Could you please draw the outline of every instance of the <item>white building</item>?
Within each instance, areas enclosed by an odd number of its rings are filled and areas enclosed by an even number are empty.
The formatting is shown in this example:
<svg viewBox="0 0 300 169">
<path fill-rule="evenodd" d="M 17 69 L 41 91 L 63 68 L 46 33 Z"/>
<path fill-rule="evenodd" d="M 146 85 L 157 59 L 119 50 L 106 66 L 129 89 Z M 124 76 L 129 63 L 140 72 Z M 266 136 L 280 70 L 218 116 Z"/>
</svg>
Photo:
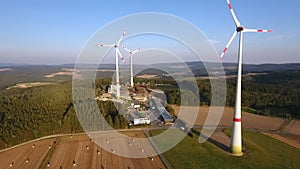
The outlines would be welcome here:
<svg viewBox="0 0 300 169">
<path fill-rule="evenodd" d="M 133 120 L 133 124 L 136 125 L 150 124 L 151 122 L 149 118 L 138 118 Z"/>
</svg>

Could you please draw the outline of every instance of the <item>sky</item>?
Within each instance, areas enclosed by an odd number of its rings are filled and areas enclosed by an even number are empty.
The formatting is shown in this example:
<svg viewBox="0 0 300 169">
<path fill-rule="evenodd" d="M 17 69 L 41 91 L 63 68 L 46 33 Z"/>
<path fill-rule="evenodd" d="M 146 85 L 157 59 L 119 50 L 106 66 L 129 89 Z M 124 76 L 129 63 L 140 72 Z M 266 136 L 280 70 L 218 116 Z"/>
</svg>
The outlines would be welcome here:
<svg viewBox="0 0 300 169">
<path fill-rule="evenodd" d="M 56 64 L 75 63 L 78 56 L 81 50 L 88 40 L 95 32 L 109 23 L 119 18 L 136 13 L 151 12 L 158 12 L 171 14 L 182 18 L 191 23 L 201 30 L 213 44 L 219 53 L 222 51 L 235 29 L 234 23 L 226 2 L 226 0 L 191 0 L 187 1 L 177 0 L 134 0 L 126 1 L 116 0 L 112 1 L 54 0 L 11 0 L 9 1 L 2 1 L 0 5 L 0 63 L 35 64 Z M 254 64 L 271 63 L 300 63 L 300 47 L 299 43 L 300 33 L 300 21 L 298 17 L 300 14 L 300 0 L 273 1 L 275 0 L 253 0 L 245 1 L 231 0 L 235 12 L 242 25 L 248 28 L 272 29 L 273 33 L 247 33 L 244 37 L 244 63 Z M 238 39 L 236 39 L 223 59 L 224 62 L 237 62 Z"/>
</svg>

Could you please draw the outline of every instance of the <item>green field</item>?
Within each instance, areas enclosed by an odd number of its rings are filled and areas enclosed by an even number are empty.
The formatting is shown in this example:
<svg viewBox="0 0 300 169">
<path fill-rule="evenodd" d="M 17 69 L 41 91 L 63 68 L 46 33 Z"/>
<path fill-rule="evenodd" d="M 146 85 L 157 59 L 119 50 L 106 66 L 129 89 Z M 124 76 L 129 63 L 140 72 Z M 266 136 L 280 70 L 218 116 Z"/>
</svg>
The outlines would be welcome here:
<svg viewBox="0 0 300 169">
<path fill-rule="evenodd" d="M 216 169 L 224 168 L 228 169 L 243 168 L 264 169 L 268 168 L 273 169 L 282 169 L 291 168 L 300 169 L 300 150 L 267 136 L 262 134 L 258 132 L 247 131 L 243 131 L 243 142 L 245 150 L 244 156 L 240 157 L 235 157 L 230 155 L 216 146 L 208 142 L 201 144 L 198 143 L 198 137 L 185 137 L 177 146 L 170 150 L 164 153 L 166 157 L 175 169 L 187 168 L 191 169 L 192 168 L 198 169 L 205 168 L 211 168 Z M 164 131 L 162 130 L 153 130 L 149 133 L 152 135 L 156 135 Z M 230 134 L 230 130 L 225 130 L 225 134 Z"/>
</svg>

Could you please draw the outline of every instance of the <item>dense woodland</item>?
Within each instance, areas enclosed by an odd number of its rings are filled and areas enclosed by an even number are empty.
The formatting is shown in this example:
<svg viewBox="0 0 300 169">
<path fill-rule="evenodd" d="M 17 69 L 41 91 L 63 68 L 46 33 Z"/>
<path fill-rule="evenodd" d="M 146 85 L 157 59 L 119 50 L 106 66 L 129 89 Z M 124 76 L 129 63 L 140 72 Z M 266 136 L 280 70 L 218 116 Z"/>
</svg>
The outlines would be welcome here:
<svg viewBox="0 0 300 169">
<path fill-rule="evenodd" d="M 61 133 L 74 133 L 83 132 L 80 122 L 87 126 L 93 126 L 91 119 L 98 119 L 94 118 L 95 114 L 87 114 L 80 119 L 87 119 L 85 122 L 79 121 L 74 108 L 74 103 L 72 99 L 72 86 L 71 82 L 62 82 L 45 86 L 22 89 L 17 88 L 9 89 L 10 90 L 4 89 L 0 91 L 0 148 L 11 146 L 22 142 L 47 135 Z M 126 128 L 127 126 L 128 120 L 117 111 L 117 109 L 124 109 L 124 106 L 120 104 L 115 104 L 109 101 L 104 102 L 98 101 L 97 102 L 101 113 L 110 126 L 117 128 Z M 109 80 L 101 79 L 103 80 L 96 80 L 96 93 L 101 93 L 105 92 L 105 88 L 111 83 Z M 90 106 L 84 107 L 88 113 Z M 87 120 L 90 124 L 85 123 Z M 89 130 L 91 128 L 84 128 Z M 123 110 L 119 112 L 124 112 Z"/>
<path fill-rule="evenodd" d="M 0 142 L 1 147 L 8 146 L 31 139 L 51 134 L 60 133 L 66 133 L 81 132 L 82 130 L 79 124 L 72 104 L 71 91 L 71 83 L 60 83 L 58 84 L 38 87 L 23 89 L 16 88 L 8 90 L 5 89 L 0 92 L 0 104 L 1 102 L 0 113 L 1 117 L 0 122 L 0 129 L 1 137 Z"/>
<path fill-rule="evenodd" d="M 74 133 L 83 131 L 74 109 L 74 105 L 79 103 L 72 101 L 72 83 L 69 81 L 44 86 L 22 89 L 15 88 L 11 89 L 1 89 L 0 94 L 0 148 L 4 148 L 22 142 L 47 135 L 59 133 Z M 272 72 L 266 75 L 252 76 L 243 78 L 243 88 L 242 103 L 245 110 L 253 113 L 271 116 L 278 116 L 285 117 L 287 114 L 294 118 L 300 118 L 300 72 L 294 71 L 287 71 L 285 72 Z M 210 105 L 211 83 L 209 80 L 197 80 L 196 86 L 190 85 L 186 80 L 179 84 L 169 78 L 167 79 L 153 79 L 149 80 L 141 79 L 135 79 L 136 82 L 145 82 L 149 84 L 149 88 L 158 88 L 164 91 L 168 103 L 173 104 L 196 105 L 199 98 L 201 105 Z M 126 128 L 129 121 L 116 110 L 118 109 L 124 109 L 124 106 L 110 102 L 103 102 L 97 101 L 98 105 L 102 114 L 107 122 L 114 128 Z M 226 86 L 227 84 L 226 106 L 234 106 L 235 92 L 235 79 L 227 79 Z M 100 79 L 95 81 L 96 94 L 102 94 L 111 82 L 109 79 Z M 186 97 L 192 98 L 193 102 L 189 103 L 181 102 Z M 86 118 L 97 119 L 95 115 L 87 115 Z M 194 92 L 197 87 L 199 91 L 200 99 Z M 184 89 L 181 94 L 178 86 Z M 95 129 L 92 123 L 87 125 Z"/>
</svg>

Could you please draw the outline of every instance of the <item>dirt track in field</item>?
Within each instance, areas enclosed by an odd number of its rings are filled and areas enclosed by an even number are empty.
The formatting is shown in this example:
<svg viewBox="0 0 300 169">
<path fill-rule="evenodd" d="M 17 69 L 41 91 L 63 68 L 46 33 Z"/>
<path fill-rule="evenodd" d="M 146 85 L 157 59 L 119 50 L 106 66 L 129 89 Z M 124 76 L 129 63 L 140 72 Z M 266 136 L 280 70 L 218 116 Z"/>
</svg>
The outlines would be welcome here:
<svg viewBox="0 0 300 169">
<path fill-rule="evenodd" d="M 119 156 L 114 152 L 105 150 L 99 146 L 86 135 L 75 135 L 73 136 L 64 136 L 56 138 L 44 140 L 26 144 L 10 150 L 0 153 L 0 168 L 12 168 L 10 165 L 13 161 L 13 167 L 16 168 L 22 168 L 35 169 L 39 168 L 44 159 L 44 166 L 49 163 L 48 168 L 58 169 L 61 168 L 86 168 L 97 169 L 101 168 L 110 169 L 122 168 L 126 169 L 141 168 L 165 168 L 161 160 L 158 156 L 141 158 L 128 158 Z M 143 131 L 127 131 L 122 133 L 131 137 L 140 138 L 145 138 Z M 48 154 L 49 158 L 45 160 L 46 155 L 50 152 L 49 145 L 52 145 L 54 140 L 57 140 L 55 146 L 51 146 L 54 150 L 53 154 Z M 138 143 L 137 138 L 132 147 L 128 146 L 118 148 L 113 151 L 121 151 L 121 149 L 127 149 L 134 148 L 134 145 Z M 143 154 L 154 150 L 150 144 L 147 144 L 150 146 L 144 146 Z M 111 145 L 113 142 L 113 137 L 109 139 Z M 29 158 L 29 162 L 25 163 L 27 158 Z M 121 140 L 118 138 L 114 138 L 115 140 Z M 31 147 L 35 144 L 35 148 Z M 138 148 L 137 151 L 141 151 Z"/>
</svg>

